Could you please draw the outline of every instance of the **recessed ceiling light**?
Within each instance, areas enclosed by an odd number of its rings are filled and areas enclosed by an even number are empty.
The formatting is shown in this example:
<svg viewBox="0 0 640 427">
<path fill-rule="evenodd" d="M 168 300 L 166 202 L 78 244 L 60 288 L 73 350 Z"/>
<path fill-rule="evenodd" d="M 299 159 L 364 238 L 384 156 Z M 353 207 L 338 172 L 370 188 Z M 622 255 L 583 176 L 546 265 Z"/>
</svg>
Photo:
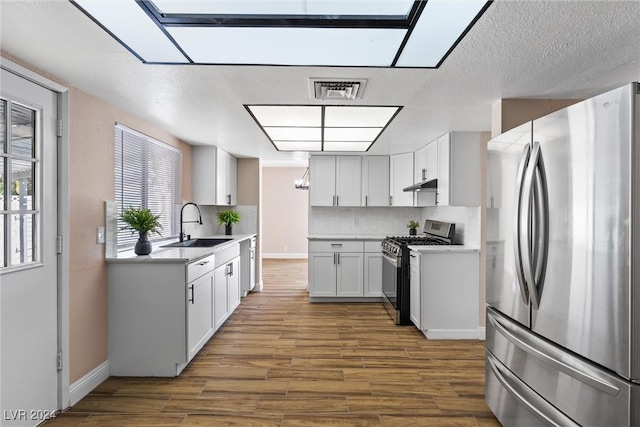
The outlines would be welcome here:
<svg viewBox="0 0 640 427">
<path fill-rule="evenodd" d="M 246 105 L 244 106 L 278 151 L 351 151 L 360 152 L 367 151 L 373 144 L 402 107 L 396 106 L 316 106 Z"/>
<path fill-rule="evenodd" d="M 146 63 L 177 63 L 245 65 L 340 66 L 437 68 L 490 5 L 492 0 L 373 0 L 369 1 L 357 0 L 331 1 L 318 0 L 210 1 L 142 0 L 71 0 L 75 5 L 141 60 Z M 350 98 L 352 89 L 328 88 L 324 96 Z"/>
</svg>

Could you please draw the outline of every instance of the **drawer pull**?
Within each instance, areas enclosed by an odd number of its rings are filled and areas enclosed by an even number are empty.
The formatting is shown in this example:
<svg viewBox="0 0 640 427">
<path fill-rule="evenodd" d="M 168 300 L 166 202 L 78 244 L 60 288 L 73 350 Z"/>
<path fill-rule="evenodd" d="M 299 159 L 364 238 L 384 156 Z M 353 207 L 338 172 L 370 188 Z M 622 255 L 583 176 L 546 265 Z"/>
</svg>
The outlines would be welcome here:
<svg viewBox="0 0 640 427">
<path fill-rule="evenodd" d="M 341 243 L 331 243 L 331 246 L 340 246 L 340 247 L 344 245 Z"/>
<path fill-rule="evenodd" d="M 204 261 L 200 263 L 196 264 L 199 266 L 203 266 L 209 263 L 211 261 L 207 260 L 205 261 Z"/>
</svg>

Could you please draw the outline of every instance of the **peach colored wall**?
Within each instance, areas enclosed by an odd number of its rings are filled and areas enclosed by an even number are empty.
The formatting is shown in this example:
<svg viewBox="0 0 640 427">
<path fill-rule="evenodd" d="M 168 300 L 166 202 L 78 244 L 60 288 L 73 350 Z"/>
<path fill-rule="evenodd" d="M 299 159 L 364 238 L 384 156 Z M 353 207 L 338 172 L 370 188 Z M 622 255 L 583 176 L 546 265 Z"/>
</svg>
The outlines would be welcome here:
<svg viewBox="0 0 640 427">
<path fill-rule="evenodd" d="M 578 99 L 562 99 L 558 100 L 550 99 L 501 99 L 492 104 L 492 129 L 491 136 L 495 137 L 506 131 L 518 126 L 528 121 L 536 119 L 545 115 L 581 101 Z"/>
<path fill-rule="evenodd" d="M 306 168 L 294 168 L 268 167 L 263 169 L 263 256 L 270 254 L 307 254 L 308 250 L 307 238 L 308 232 L 308 191 L 295 189 L 294 181 L 301 178 L 305 172 Z"/>
<path fill-rule="evenodd" d="M 114 126 L 116 122 L 182 149 L 183 199 L 189 200 L 191 196 L 191 146 L 126 113 L 75 88 L 69 83 L 0 50 L 0 55 L 69 88 L 69 146 L 70 214 L 68 219 L 70 232 L 68 237 L 70 257 L 69 274 L 69 306 L 70 364 L 69 383 L 72 384 L 107 360 L 107 269 L 104 260 L 104 245 L 96 243 L 96 227 L 105 225 L 104 201 L 114 201 Z"/>
<path fill-rule="evenodd" d="M 107 269 L 104 260 L 104 245 L 95 244 L 96 227 L 104 224 L 104 200 L 114 201 L 114 126 L 116 122 L 181 149 L 183 161 L 183 200 L 191 199 L 191 146 L 154 127 L 99 100 L 75 88 L 70 88 L 70 160 L 70 246 L 69 286 L 70 304 L 70 380 L 71 384 L 107 360 Z"/>
</svg>

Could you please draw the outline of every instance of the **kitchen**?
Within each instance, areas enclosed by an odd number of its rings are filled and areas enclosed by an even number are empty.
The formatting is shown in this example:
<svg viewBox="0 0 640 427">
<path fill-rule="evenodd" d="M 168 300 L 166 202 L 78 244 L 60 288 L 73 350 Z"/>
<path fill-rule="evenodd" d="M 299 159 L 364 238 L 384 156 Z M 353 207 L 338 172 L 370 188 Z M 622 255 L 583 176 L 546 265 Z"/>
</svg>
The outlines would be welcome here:
<svg viewBox="0 0 640 427">
<path fill-rule="evenodd" d="M 284 160 L 305 164 L 306 156 L 276 152 L 242 107 L 243 103 L 309 104 L 308 79 L 313 77 L 340 78 L 368 78 L 363 100 L 371 104 L 405 106 L 369 153 L 387 155 L 413 152 L 449 131 L 489 131 L 498 116 L 506 129 L 526 121 L 532 113 L 539 116 L 554 109 L 546 99 L 586 98 L 638 79 L 637 3 L 629 1 L 609 5 L 599 2 L 564 3 L 524 2 L 513 6 L 506 2 L 495 2 L 438 69 L 317 68 L 215 67 L 190 66 L 174 71 L 169 67 L 142 64 L 73 6 L 64 2 L 11 2 L 2 4 L 2 58 L 22 66 L 21 73 L 32 79 L 45 75 L 67 89 L 69 121 L 62 124 L 69 143 L 60 147 L 67 161 L 60 173 L 69 186 L 67 220 L 63 221 L 62 232 L 64 239 L 62 280 L 68 282 L 66 299 L 68 351 L 63 352 L 65 390 L 107 361 L 107 274 L 102 245 L 96 244 L 95 228 L 104 225 L 104 200 L 113 200 L 113 124 L 119 122 L 183 150 L 183 201 L 192 199 L 191 146 L 185 140 L 218 145 L 241 158 L 239 168 L 260 169 L 241 157 L 259 158 L 263 165 Z M 427 210 L 423 216 L 407 215 L 398 227 L 382 234 L 404 234 L 407 220 L 432 218 L 438 208 L 405 208 L 414 211 Z M 194 103 L 195 111 L 182 108 L 181 101 L 196 100 L 201 93 L 209 99 Z M 446 208 L 439 219 L 459 223 L 452 208 Z M 537 98 L 526 109 L 520 101 L 507 98 Z M 480 237 L 471 237 L 482 245 L 484 229 L 480 225 Z M 127 95 L 139 91 L 145 95 L 130 100 Z M 202 126 L 214 120 L 218 125 L 214 130 Z M 365 217 L 357 213 L 362 228 L 366 226 Z M 278 96 L 270 92 L 266 86 L 273 86 Z M 342 222 L 347 229 L 354 221 Z M 237 118 L 242 125 L 231 127 Z"/>
</svg>

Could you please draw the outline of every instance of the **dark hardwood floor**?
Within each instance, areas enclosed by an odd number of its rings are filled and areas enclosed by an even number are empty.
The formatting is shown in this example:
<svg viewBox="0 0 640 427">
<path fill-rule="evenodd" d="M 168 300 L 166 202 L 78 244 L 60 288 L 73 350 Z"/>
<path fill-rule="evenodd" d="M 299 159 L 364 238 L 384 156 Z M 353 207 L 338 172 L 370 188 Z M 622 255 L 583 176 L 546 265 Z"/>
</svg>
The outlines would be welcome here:
<svg viewBox="0 0 640 427">
<path fill-rule="evenodd" d="M 357 426 L 473 426 L 477 427 L 500 426 L 484 402 L 484 341 L 429 341 L 414 327 L 394 325 L 381 304 L 361 303 L 309 304 L 307 290 L 307 260 L 264 260 L 264 290 L 244 298 L 240 306 L 178 378 L 110 378 L 76 405 L 49 422 L 45 426 L 254 426 L 258 427 Z"/>
</svg>

